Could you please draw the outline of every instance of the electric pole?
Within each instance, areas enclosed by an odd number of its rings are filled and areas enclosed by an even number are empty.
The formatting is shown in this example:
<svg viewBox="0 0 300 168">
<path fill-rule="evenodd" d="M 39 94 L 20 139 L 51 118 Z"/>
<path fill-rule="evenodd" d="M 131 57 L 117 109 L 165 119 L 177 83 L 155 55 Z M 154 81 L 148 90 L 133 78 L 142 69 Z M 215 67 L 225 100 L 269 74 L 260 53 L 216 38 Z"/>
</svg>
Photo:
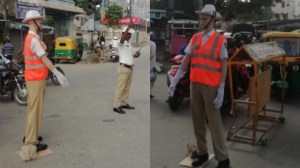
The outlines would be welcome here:
<svg viewBox="0 0 300 168">
<path fill-rule="evenodd" d="M 199 11 L 201 11 L 203 7 L 203 0 L 198 0 L 199 2 Z M 200 22 L 200 17 L 198 14 L 198 25 L 199 31 L 201 31 Z"/>
</svg>

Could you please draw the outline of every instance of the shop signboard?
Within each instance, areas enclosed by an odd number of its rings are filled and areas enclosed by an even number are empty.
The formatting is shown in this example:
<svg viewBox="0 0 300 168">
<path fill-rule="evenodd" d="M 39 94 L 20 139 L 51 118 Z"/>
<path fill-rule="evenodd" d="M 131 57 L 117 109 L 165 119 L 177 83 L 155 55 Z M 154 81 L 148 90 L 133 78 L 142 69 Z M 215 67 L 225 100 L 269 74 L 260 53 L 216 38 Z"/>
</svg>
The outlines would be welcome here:
<svg viewBox="0 0 300 168">
<path fill-rule="evenodd" d="M 35 4 L 26 3 L 22 2 L 17 2 L 16 5 L 16 13 L 15 15 L 16 19 L 24 19 L 26 15 L 26 12 L 30 10 L 36 10 L 43 16 L 45 16 L 45 12 L 43 7 L 35 5 Z"/>
<path fill-rule="evenodd" d="M 141 18 L 134 16 L 132 17 L 127 17 L 123 17 L 120 19 L 118 24 L 121 25 L 128 25 L 130 22 L 130 18 L 131 18 L 132 22 L 134 25 L 139 25 L 137 24 L 141 25 L 145 25 L 146 23 L 146 21 L 141 19 Z M 108 24 L 108 23 L 110 19 L 111 18 L 104 18 L 103 20 L 103 24 Z"/>
</svg>

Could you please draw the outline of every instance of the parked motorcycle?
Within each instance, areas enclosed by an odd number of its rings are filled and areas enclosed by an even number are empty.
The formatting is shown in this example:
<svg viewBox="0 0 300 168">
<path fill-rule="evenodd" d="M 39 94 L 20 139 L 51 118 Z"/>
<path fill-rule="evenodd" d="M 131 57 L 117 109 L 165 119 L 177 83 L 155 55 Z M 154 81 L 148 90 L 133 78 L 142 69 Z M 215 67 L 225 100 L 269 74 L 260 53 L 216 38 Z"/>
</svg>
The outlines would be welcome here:
<svg viewBox="0 0 300 168">
<path fill-rule="evenodd" d="M 52 72 L 53 71 L 49 71 L 47 79 L 49 79 L 50 78 L 54 85 L 60 85 L 60 84 L 57 78 Z M 56 60 L 50 55 L 49 54 L 48 58 L 53 64 L 54 66 L 56 64 Z M 64 76 L 65 74 L 64 72 L 60 67 L 56 66 L 57 70 L 60 71 Z"/>
<path fill-rule="evenodd" d="M 167 102 L 168 102 L 169 108 L 173 111 L 177 110 L 182 102 L 183 102 L 184 98 L 186 98 L 190 97 L 190 85 L 189 74 L 189 70 L 185 71 L 187 72 L 184 72 L 175 88 L 174 95 L 171 97 L 170 95 Z M 183 61 L 184 55 L 178 55 L 174 57 L 170 59 L 169 58 L 169 62 L 173 63 L 173 64 L 167 74 L 167 85 L 169 88 L 171 79 L 174 78 L 179 68 L 182 61 Z"/>
<path fill-rule="evenodd" d="M 11 95 L 11 99 L 16 101 L 17 104 L 24 106 L 28 105 L 27 104 L 26 85 L 24 75 L 24 70 L 22 66 L 16 63 L 12 62 L 7 59 L 1 54 L 0 55 L 0 96 L 6 97 L 7 96 Z"/>
</svg>

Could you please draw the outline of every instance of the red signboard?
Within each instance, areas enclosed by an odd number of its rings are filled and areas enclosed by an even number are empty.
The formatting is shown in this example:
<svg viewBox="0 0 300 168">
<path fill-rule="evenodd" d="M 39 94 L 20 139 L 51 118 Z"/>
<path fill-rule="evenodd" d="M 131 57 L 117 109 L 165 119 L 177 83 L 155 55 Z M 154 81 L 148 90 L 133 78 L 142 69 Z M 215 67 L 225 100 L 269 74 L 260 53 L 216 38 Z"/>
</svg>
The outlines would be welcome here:
<svg viewBox="0 0 300 168">
<path fill-rule="evenodd" d="M 141 25 L 145 24 L 145 21 L 142 19 L 138 17 L 134 16 L 132 18 L 131 16 L 132 22 L 134 25 Z M 122 17 L 119 22 L 118 24 L 121 25 L 128 25 L 130 22 L 130 17 Z M 108 24 L 108 23 L 110 19 L 111 18 L 104 18 L 103 20 L 103 24 Z"/>
</svg>

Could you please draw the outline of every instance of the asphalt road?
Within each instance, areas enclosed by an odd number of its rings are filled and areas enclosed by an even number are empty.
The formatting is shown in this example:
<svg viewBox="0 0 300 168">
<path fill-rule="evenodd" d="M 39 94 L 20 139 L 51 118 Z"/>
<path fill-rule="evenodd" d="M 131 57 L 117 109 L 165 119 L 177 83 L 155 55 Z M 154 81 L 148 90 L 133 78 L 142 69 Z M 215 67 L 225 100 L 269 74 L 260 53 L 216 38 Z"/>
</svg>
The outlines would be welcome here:
<svg viewBox="0 0 300 168">
<path fill-rule="evenodd" d="M 155 97 L 150 101 L 151 107 L 151 168 L 179 168 L 179 162 L 184 159 L 187 153 L 187 143 L 196 144 L 191 117 L 191 113 L 189 109 L 189 99 L 185 99 L 178 111 L 173 112 L 168 108 L 168 104 L 166 103 L 167 95 L 166 74 L 159 74 L 152 93 Z M 300 99 L 299 92 L 290 92 L 284 108 L 285 108 L 284 113 L 285 120 L 284 124 L 275 124 L 273 128 L 269 130 L 265 136 L 268 140 L 266 146 L 256 145 L 258 146 L 253 146 L 246 144 L 227 142 L 231 164 L 231 168 L 291 168 L 300 166 L 299 155 L 300 147 L 299 143 L 300 139 L 300 135 L 299 130 L 300 124 L 299 120 L 300 116 L 299 105 Z M 280 103 L 278 100 L 278 96 L 273 92 L 271 95 L 271 101 L 267 107 L 273 109 L 280 109 Z M 224 129 L 224 136 L 226 136 L 229 128 L 229 124 L 232 118 L 226 115 L 222 116 Z M 209 153 L 213 153 L 211 139 L 208 129 L 207 134 Z M 247 119 L 244 113 L 240 112 L 237 121 L 242 122 Z M 205 167 L 208 168 L 215 168 L 217 165 L 217 161 L 213 160 Z M 239 107 L 239 109 L 243 109 L 243 107 Z"/>
<path fill-rule="evenodd" d="M 50 168 L 142 168 L 150 168 L 150 129 L 149 78 L 149 48 L 146 44 L 142 49 L 141 57 L 135 60 L 135 64 L 132 84 L 129 99 L 129 104 L 137 108 L 134 110 L 126 110 L 127 114 L 123 115 L 113 112 L 112 107 L 117 78 L 117 69 L 118 63 L 109 63 L 87 64 L 80 62 L 76 64 L 72 64 L 64 63 L 58 64 L 65 72 L 70 82 L 70 86 L 64 89 L 60 86 L 54 86 L 49 80 L 47 84 L 41 135 L 54 153 L 55 154 L 28 162 L 22 162 L 15 152 L 21 148 L 24 131 L 26 108 L 18 105 L 7 98 L 0 98 L 0 168 L 33 168 L 37 167 Z"/>
</svg>

